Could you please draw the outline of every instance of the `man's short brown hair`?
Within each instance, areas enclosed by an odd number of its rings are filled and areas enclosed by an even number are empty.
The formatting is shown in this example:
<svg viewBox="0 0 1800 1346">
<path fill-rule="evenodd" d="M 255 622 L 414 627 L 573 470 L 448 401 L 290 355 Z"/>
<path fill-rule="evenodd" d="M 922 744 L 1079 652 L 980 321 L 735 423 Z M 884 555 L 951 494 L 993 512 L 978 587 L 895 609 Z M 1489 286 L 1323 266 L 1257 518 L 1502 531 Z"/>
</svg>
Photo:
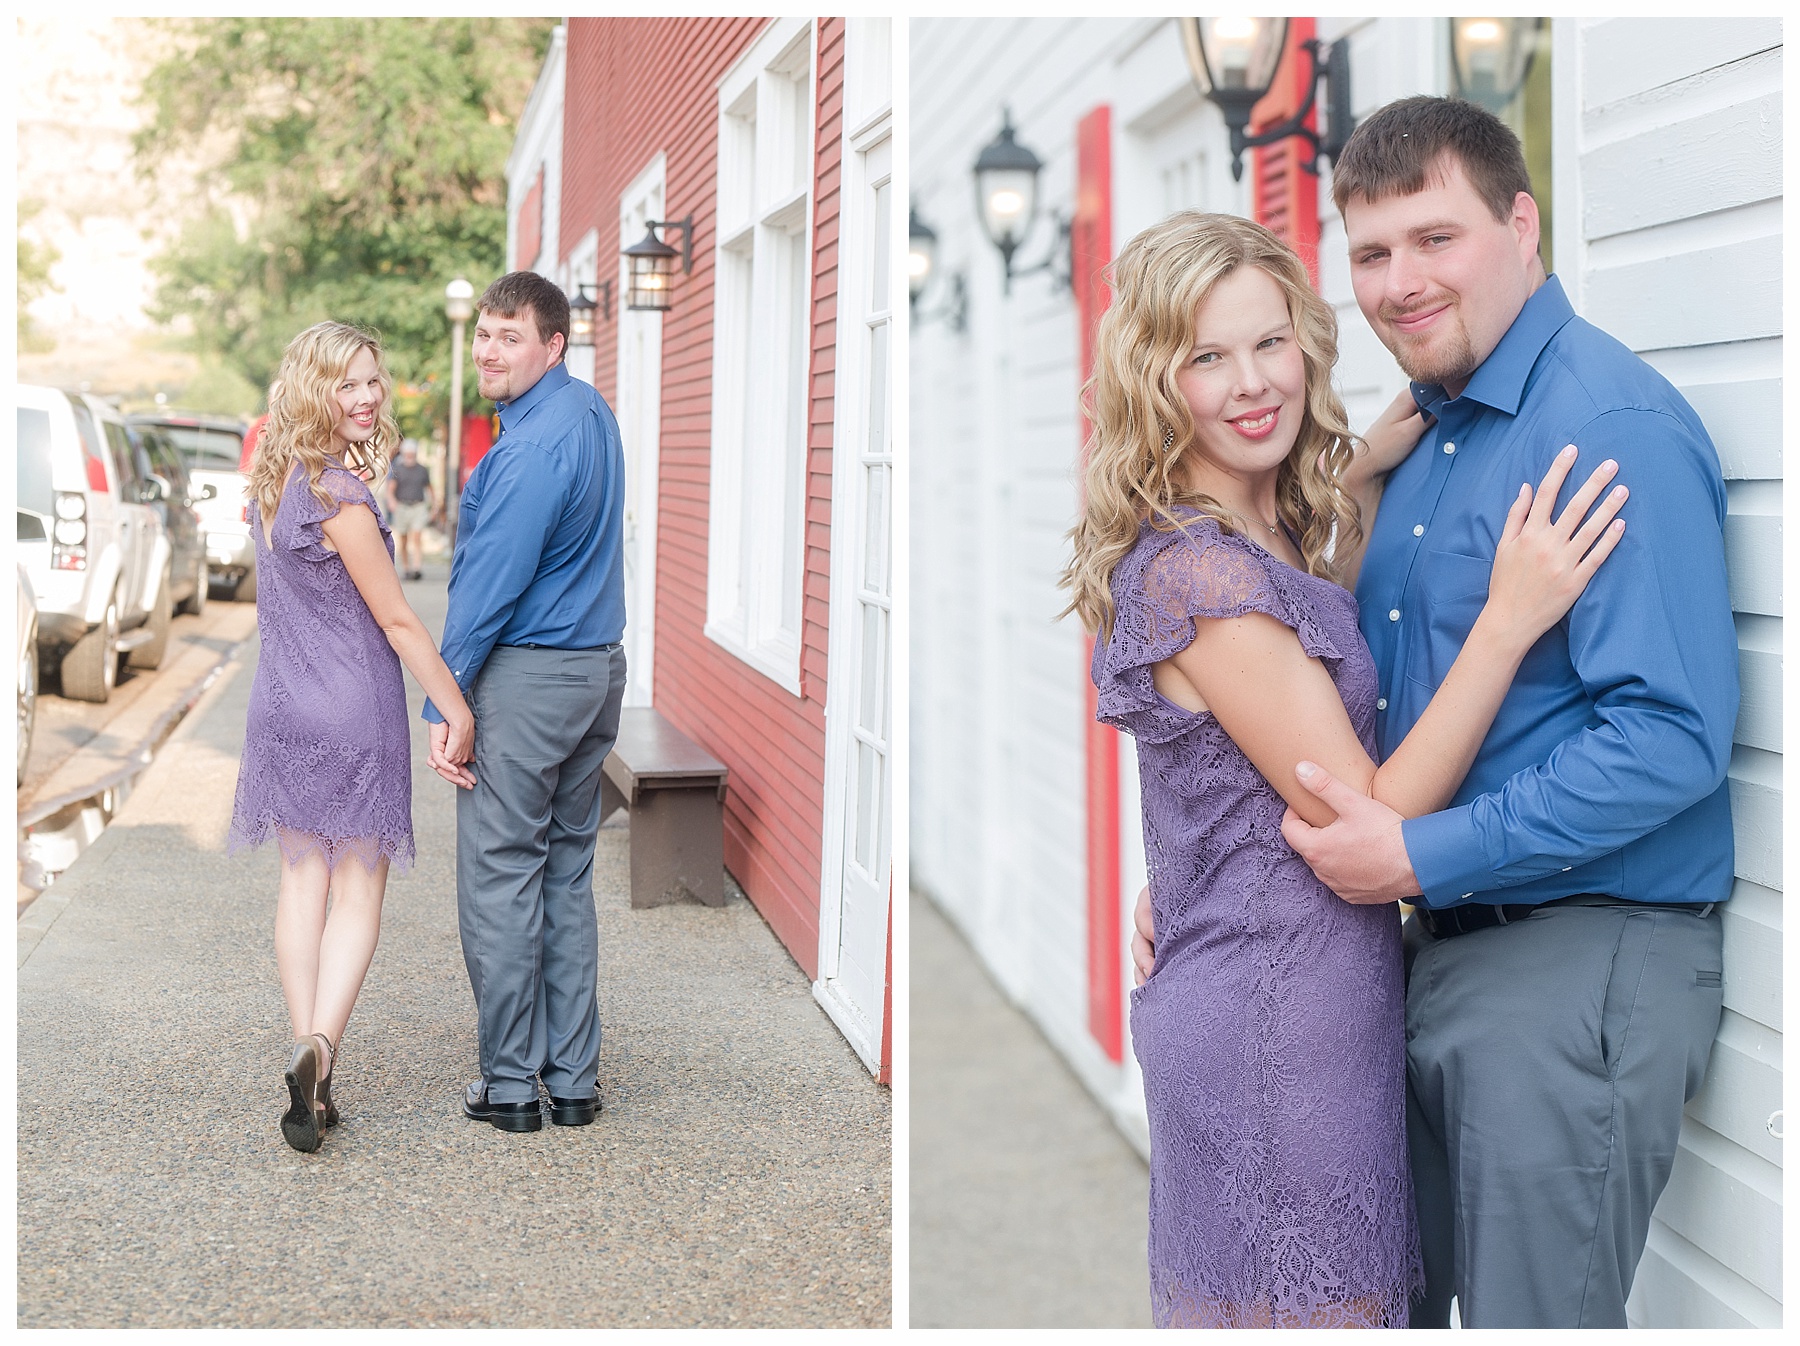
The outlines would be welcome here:
<svg viewBox="0 0 1800 1346">
<path fill-rule="evenodd" d="M 1499 222 L 1509 218 L 1518 192 L 1532 193 L 1519 137 L 1495 115 L 1479 105 L 1461 99 L 1420 95 L 1387 104 L 1357 126 L 1333 164 L 1332 198 L 1341 216 L 1348 200 L 1359 196 L 1371 202 L 1424 190 L 1445 155 L 1460 163 L 1468 182 Z"/>
<path fill-rule="evenodd" d="M 532 271 L 514 271 L 499 278 L 486 288 L 477 302 L 477 312 L 490 312 L 505 318 L 516 318 L 525 307 L 532 311 L 540 338 L 546 345 L 553 335 L 561 334 L 566 352 L 570 326 L 569 303 L 564 292 L 551 281 Z"/>
</svg>

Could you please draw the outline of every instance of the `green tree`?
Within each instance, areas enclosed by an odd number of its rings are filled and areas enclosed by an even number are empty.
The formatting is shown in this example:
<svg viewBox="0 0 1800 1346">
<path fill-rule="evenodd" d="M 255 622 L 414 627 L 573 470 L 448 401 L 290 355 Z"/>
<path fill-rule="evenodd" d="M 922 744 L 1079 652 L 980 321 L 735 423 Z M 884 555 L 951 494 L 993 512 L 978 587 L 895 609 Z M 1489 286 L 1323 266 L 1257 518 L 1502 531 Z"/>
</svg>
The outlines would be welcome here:
<svg viewBox="0 0 1800 1346">
<path fill-rule="evenodd" d="M 178 237 L 156 262 L 160 282 L 153 316 L 164 323 L 186 314 L 201 352 L 215 354 L 258 386 L 267 386 L 288 339 L 313 322 L 335 317 L 379 331 L 396 381 L 425 391 L 398 399 L 404 429 L 419 434 L 448 412 L 449 328 L 443 313 L 443 286 L 459 273 L 480 289 L 503 268 L 506 230 L 504 164 L 555 21 L 546 19 L 219 18 L 169 21 L 175 51 L 147 74 L 141 95 L 152 117 L 135 142 L 141 172 L 149 178 L 168 155 L 199 155 L 208 197 L 179 205 L 184 218 Z"/>
<path fill-rule="evenodd" d="M 23 233 L 24 225 L 43 210 L 42 200 L 20 198 L 17 205 L 17 338 L 21 349 L 40 351 L 49 349 L 53 344 L 48 337 L 36 331 L 27 310 L 30 304 L 47 291 L 57 288 L 49 275 L 51 268 L 60 258 L 60 253 L 52 244 L 33 242 Z"/>
</svg>

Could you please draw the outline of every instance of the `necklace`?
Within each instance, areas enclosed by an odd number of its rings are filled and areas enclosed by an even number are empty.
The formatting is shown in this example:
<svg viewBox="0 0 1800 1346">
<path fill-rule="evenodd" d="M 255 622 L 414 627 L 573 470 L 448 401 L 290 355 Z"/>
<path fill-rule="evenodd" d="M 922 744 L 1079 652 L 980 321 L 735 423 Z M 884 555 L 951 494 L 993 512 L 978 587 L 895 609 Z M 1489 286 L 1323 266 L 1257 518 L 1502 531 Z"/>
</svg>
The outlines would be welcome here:
<svg viewBox="0 0 1800 1346">
<path fill-rule="evenodd" d="M 1278 535 L 1278 525 L 1265 524 L 1259 518 L 1255 522 L 1273 536 Z M 1233 510 L 1227 510 L 1242 523 L 1249 524 L 1251 520 L 1237 511 Z"/>
</svg>

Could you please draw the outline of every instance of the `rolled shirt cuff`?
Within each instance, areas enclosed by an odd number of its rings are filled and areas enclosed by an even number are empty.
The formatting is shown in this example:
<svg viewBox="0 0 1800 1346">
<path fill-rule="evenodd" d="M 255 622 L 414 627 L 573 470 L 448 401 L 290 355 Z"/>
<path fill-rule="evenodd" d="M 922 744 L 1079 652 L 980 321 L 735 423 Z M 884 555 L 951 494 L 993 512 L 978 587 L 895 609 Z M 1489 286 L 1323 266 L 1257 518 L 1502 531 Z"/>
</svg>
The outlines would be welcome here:
<svg viewBox="0 0 1800 1346">
<path fill-rule="evenodd" d="M 437 709 L 428 697 L 424 703 L 421 713 L 422 717 L 432 724 L 445 723 L 445 718 Z"/>
<path fill-rule="evenodd" d="M 1426 906 L 1435 909 L 1457 905 L 1474 894 L 1503 886 L 1487 862 L 1485 850 L 1472 820 L 1472 805 L 1466 805 L 1405 820 L 1402 825 L 1403 840 Z"/>
</svg>

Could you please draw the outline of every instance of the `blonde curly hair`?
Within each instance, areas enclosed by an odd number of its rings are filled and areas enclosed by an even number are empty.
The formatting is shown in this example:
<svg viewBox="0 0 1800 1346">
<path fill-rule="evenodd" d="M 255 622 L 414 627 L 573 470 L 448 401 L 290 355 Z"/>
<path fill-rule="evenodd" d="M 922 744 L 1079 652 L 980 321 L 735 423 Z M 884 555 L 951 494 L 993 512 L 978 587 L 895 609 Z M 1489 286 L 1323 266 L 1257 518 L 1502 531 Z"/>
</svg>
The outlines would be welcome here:
<svg viewBox="0 0 1800 1346">
<path fill-rule="evenodd" d="M 1297 535 L 1308 573 L 1341 582 L 1331 556 L 1355 552 L 1363 536 L 1358 505 L 1339 483 L 1354 456 L 1355 440 L 1330 378 L 1338 350 L 1335 312 L 1313 289 L 1300 257 L 1267 228 L 1237 216 L 1185 210 L 1133 237 L 1108 270 L 1113 299 L 1097 330 L 1094 372 L 1084 389 L 1091 421 L 1082 516 L 1068 534 L 1074 552 L 1059 581 L 1072 597 L 1060 616 L 1076 612 L 1089 632 L 1109 635 L 1114 610 L 1110 582 L 1114 568 L 1136 543 L 1143 520 L 1166 532 L 1183 528 L 1173 511 L 1178 503 L 1213 517 L 1224 531 L 1242 532 L 1234 515 L 1209 496 L 1183 490 L 1179 466 L 1198 429 L 1175 379 L 1192 349 L 1197 313 L 1218 283 L 1241 266 L 1257 266 L 1277 282 L 1284 295 L 1305 368 L 1305 409 L 1293 448 L 1277 471 L 1278 516 Z"/>
<path fill-rule="evenodd" d="M 367 348 L 375 358 L 382 391 L 374 435 L 368 441 L 349 445 L 341 457 L 344 465 L 376 481 L 383 475 L 401 436 L 392 414 L 392 385 L 377 335 L 350 324 L 327 320 L 302 331 L 287 345 L 269 400 L 268 418 L 258 439 L 249 477 L 249 494 L 257 503 L 267 540 L 294 464 L 302 464 L 309 486 L 322 507 L 333 508 L 336 502 L 319 484 L 334 448 L 333 430 L 343 416 L 335 393 L 358 352 Z"/>
</svg>

